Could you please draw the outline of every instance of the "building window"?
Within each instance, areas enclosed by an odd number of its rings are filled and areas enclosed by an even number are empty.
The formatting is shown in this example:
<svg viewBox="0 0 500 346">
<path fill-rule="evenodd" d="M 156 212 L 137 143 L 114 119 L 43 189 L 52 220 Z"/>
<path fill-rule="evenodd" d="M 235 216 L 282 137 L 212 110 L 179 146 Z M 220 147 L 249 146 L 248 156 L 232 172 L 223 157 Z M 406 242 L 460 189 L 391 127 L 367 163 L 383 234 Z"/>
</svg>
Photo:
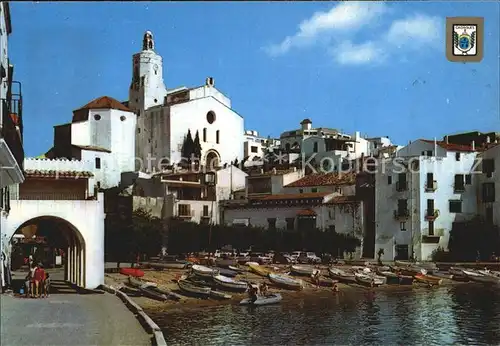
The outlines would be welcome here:
<svg viewBox="0 0 500 346">
<path fill-rule="evenodd" d="M 139 127 L 137 130 L 137 133 L 141 133 L 141 129 Z"/>
<path fill-rule="evenodd" d="M 461 192 L 465 190 L 464 181 L 464 175 L 462 174 L 456 174 L 454 180 L 454 191 L 457 192 Z"/>
<path fill-rule="evenodd" d="M 429 236 L 433 236 L 434 234 L 434 221 L 429 221 L 428 224 L 428 234 Z"/>
<path fill-rule="evenodd" d="M 286 218 L 286 229 L 289 230 L 294 230 L 294 228 L 295 218 Z"/>
<path fill-rule="evenodd" d="M 276 228 L 276 218 L 269 218 L 267 219 L 268 223 L 268 229 L 273 230 L 277 229 Z"/>
<path fill-rule="evenodd" d="M 207 140 L 207 130 L 205 127 L 203 130 L 203 142 L 206 142 Z"/>
<path fill-rule="evenodd" d="M 299 193 L 303 194 L 301 193 L 303 193 L 303 189 L 299 189 Z"/>
<path fill-rule="evenodd" d="M 495 164 L 494 159 L 484 159 L 482 163 L 482 172 L 486 174 L 488 178 L 491 178 L 493 173 L 495 169 Z"/>
<path fill-rule="evenodd" d="M 462 213 L 462 201 L 460 200 L 450 200 L 449 203 L 449 209 L 450 213 Z"/>
<path fill-rule="evenodd" d="M 218 129 L 216 132 L 216 144 L 219 144 L 220 139 L 219 138 L 220 131 Z"/>
<path fill-rule="evenodd" d="M 313 147 L 313 152 L 317 153 L 318 151 L 318 143 L 316 142 L 314 142 Z"/>
<path fill-rule="evenodd" d="M 400 230 L 402 231 L 406 231 L 406 222 L 400 222 Z"/>
<path fill-rule="evenodd" d="M 318 191 L 318 189 L 316 188 L 312 188 L 311 192 L 313 193 L 317 193 Z"/>
<path fill-rule="evenodd" d="M 207 117 L 207 121 L 209 124 L 213 124 L 216 119 L 216 115 L 215 112 L 211 111 L 210 110 L 207 114 L 206 119 Z"/>
<path fill-rule="evenodd" d="M 461 159 L 460 154 L 458 151 L 456 154 L 455 152 L 455 155 L 456 161 L 460 161 L 460 157 Z"/>
<path fill-rule="evenodd" d="M 399 199 L 398 202 L 398 215 L 403 216 L 408 214 L 407 209 L 408 211 L 408 200 L 406 199 Z"/>
<path fill-rule="evenodd" d="M 258 151 L 258 147 L 256 146 L 251 146 L 251 152 L 253 153 L 257 153 Z"/>
<path fill-rule="evenodd" d="M 209 209 L 208 205 L 204 205 L 203 208 L 203 216 L 209 216 Z"/>
<path fill-rule="evenodd" d="M 471 174 L 467 174 L 466 176 L 465 174 L 465 184 L 467 185 L 471 185 L 472 183 L 472 176 Z"/>
<path fill-rule="evenodd" d="M 430 157 L 432 157 L 433 151 L 432 150 L 428 150 L 427 152 L 427 156 Z"/>
<path fill-rule="evenodd" d="M 399 173 L 398 175 L 397 190 L 400 191 L 405 191 L 407 188 L 407 180 L 406 173 Z"/>
<path fill-rule="evenodd" d="M 127 120 L 126 119 L 126 117 L 122 115 L 121 117 L 120 115 L 120 120 L 123 121 Z"/>
<path fill-rule="evenodd" d="M 392 176 L 390 175 L 389 174 L 388 178 L 387 182 L 388 180 L 388 185 L 391 185 L 392 183 Z"/>
<path fill-rule="evenodd" d="M 97 121 L 101 119 L 101 116 L 99 114 L 95 114 L 94 117 L 95 120 Z"/>
<path fill-rule="evenodd" d="M 286 143 L 285 148 L 286 151 L 289 152 L 291 148 L 290 144 L 288 143 Z"/>
<path fill-rule="evenodd" d="M 492 183 L 483 183 L 482 188 L 482 200 L 484 203 L 488 203 L 495 202 L 495 183 L 491 182 Z"/>
<path fill-rule="evenodd" d="M 101 185 L 100 181 L 97 181 L 97 189 L 100 190 L 101 189 Z"/>
<path fill-rule="evenodd" d="M 95 167 L 96 169 L 100 169 L 101 167 L 101 159 L 97 157 L 96 159 L 95 157 Z"/>
<path fill-rule="evenodd" d="M 336 229 L 335 225 L 330 225 L 329 227 L 329 231 L 333 233 L 337 232 L 336 231 Z"/>
<path fill-rule="evenodd" d="M 186 204 L 179 204 L 178 207 L 178 215 L 181 216 L 191 216 L 190 209 L 190 205 Z"/>
</svg>

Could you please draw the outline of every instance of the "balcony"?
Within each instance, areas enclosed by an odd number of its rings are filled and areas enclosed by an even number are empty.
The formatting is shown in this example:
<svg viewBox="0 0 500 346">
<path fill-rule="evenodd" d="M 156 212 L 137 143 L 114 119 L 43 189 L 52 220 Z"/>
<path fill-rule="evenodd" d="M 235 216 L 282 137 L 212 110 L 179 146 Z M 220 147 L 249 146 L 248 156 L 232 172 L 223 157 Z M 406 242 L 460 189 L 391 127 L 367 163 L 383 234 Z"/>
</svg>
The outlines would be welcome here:
<svg viewBox="0 0 500 346">
<path fill-rule="evenodd" d="M 408 219 L 409 217 L 409 210 L 407 209 L 397 209 L 399 210 L 394 210 L 394 218 L 399 221 L 403 221 Z"/>
<path fill-rule="evenodd" d="M 396 182 L 396 190 L 400 192 L 405 191 L 408 189 L 408 185 L 407 181 L 400 181 Z"/>
<path fill-rule="evenodd" d="M 429 221 L 433 221 L 438 217 L 440 213 L 438 209 L 435 209 L 431 210 L 427 209 L 425 215 L 425 220 Z"/>
<path fill-rule="evenodd" d="M 438 186 L 438 185 L 436 180 L 432 181 L 428 181 L 425 185 L 425 192 L 433 192 L 437 190 Z"/>
</svg>

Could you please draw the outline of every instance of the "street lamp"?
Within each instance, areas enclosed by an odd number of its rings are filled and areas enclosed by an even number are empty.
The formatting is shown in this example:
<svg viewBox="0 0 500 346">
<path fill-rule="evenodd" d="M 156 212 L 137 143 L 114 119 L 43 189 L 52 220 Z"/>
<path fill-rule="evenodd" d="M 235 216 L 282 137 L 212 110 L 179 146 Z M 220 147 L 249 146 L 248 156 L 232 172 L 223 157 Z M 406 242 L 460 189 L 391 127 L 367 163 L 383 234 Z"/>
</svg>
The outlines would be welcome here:
<svg viewBox="0 0 500 346">
<path fill-rule="evenodd" d="M 212 171 L 208 172 L 206 172 L 204 178 L 205 185 L 210 188 L 215 187 L 216 185 L 216 172 Z M 212 196 L 211 205 L 210 219 L 209 230 L 209 237 L 208 242 L 209 254 L 210 252 L 211 244 L 212 230 L 213 218 L 214 198 L 216 195 L 215 193 L 215 196 Z M 207 190 L 207 194 L 208 196 L 208 192 Z"/>
</svg>

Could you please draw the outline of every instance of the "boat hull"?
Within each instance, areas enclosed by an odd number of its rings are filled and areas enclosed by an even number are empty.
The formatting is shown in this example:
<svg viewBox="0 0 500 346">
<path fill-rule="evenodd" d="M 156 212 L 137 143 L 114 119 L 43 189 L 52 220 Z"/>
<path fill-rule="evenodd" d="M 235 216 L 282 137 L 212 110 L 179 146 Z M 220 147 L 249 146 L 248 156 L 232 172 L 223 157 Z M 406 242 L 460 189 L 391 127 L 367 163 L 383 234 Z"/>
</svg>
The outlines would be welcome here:
<svg viewBox="0 0 500 346">
<path fill-rule="evenodd" d="M 436 285 L 441 285 L 442 283 L 442 279 L 438 277 L 427 275 L 422 274 L 418 274 L 414 276 L 415 280 L 421 283 Z"/>
<path fill-rule="evenodd" d="M 120 268 L 119 272 L 120 274 L 132 277 L 143 277 L 144 275 L 144 271 L 141 270 L 136 268 Z"/>
<path fill-rule="evenodd" d="M 226 278 L 222 277 L 222 275 L 218 275 L 213 277 L 213 279 L 217 285 L 226 289 L 227 289 L 235 291 L 246 291 L 248 286 L 246 282 L 245 282 L 230 280 L 231 279 L 226 277 Z"/>
<path fill-rule="evenodd" d="M 246 298 L 241 301 L 240 300 L 240 305 L 262 306 L 266 305 L 277 304 L 281 302 L 282 298 L 282 296 L 278 293 L 274 294 L 272 294 L 265 296 L 258 296 L 257 300 L 253 303 L 250 298 Z"/>
<path fill-rule="evenodd" d="M 315 269 L 313 268 L 301 266 L 296 266 L 294 265 L 290 267 L 290 269 L 292 274 L 302 276 L 310 276 L 314 273 Z"/>
<path fill-rule="evenodd" d="M 211 290 L 211 288 L 205 287 L 200 287 L 187 282 L 184 280 L 179 280 L 178 285 L 181 291 L 186 294 L 189 295 L 204 298 L 208 298 L 210 294 Z"/>
<path fill-rule="evenodd" d="M 356 274 L 355 276 L 355 280 L 358 284 L 371 287 L 372 286 L 377 287 L 383 285 L 385 282 L 385 280 L 381 278 L 373 276 L 360 274 Z"/>
<path fill-rule="evenodd" d="M 350 274 L 346 273 L 343 271 L 329 268 L 328 272 L 330 277 L 331 278 L 340 282 L 347 283 L 351 283 L 351 284 L 356 282 L 354 274 Z"/>
<path fill-rule="evenodd" d="M 266 277 L 271 273 L 271 270 L 268 269 L 257 264 L 250 264 L 249 267 L 251 271 L 258 275 Z"/>
<path fill-rule="evenodd" d="M 223 268 L 227 268 L 230 266 L 235 266 L 238 264 L 238 260 L 236 259 L 216 259 L 215 262 L 216 266 L 219 267 Z"/>
<path fill-rule="evenodd" d="M 302 290 L 303 288 L 303 284 L 301 280 L 296 280 L 292 278 L 287 277 L 270 273 L 268 276 L 269 280 L 275 285 L 284 288 L 292 290 Z"/>
<path fill-rule="evenodd" d="M 211 278 L 212 276 L 217 274 L 217 271 L 211 268 L 199 265 L 193 265 L 191 268 L 192 272 L 197 276 L 204 278 Z"/>
</svg>

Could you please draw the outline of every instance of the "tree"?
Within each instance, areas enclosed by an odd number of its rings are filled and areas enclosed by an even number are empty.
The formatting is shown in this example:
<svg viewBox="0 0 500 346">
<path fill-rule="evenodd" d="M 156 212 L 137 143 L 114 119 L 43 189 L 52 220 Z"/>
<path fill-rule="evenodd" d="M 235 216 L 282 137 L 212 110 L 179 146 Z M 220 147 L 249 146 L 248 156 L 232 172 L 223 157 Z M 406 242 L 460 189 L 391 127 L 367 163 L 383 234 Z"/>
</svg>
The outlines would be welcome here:
<svg viewBox="0 0 500 346">
<path fill-rule="evenodd" d="M 188 162 L 192 161 L 191 160 L 191 155 L 194 154 L 194 143 L 190 130 L 188 130 L 187 134 L 184 140 L 181 152 L 183 160 L 184 158 Z"/>
<path fill-rule="evenodd" d="M 194 157 L 198 160 L 201 160 L 202 153 L 201 152 L 202 150 L 200 142 L 199 133 L 200 132 L 196 131 L 195 137 L 193 145 L 193 153 Z"/>
</svg>

